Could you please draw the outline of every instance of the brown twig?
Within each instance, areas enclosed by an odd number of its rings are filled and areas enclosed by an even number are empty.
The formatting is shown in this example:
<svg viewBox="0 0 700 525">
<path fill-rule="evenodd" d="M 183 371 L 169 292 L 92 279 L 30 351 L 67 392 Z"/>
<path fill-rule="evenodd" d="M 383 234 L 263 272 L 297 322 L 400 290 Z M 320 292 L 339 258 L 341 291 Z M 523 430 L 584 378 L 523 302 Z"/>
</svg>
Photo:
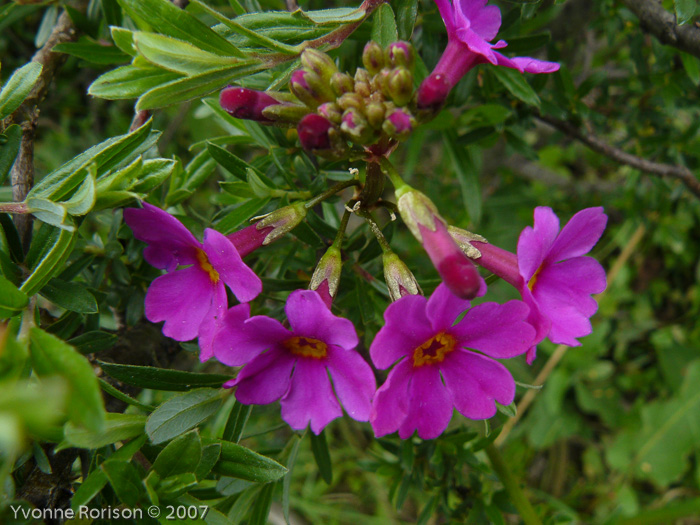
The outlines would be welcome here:
<svg viewBox="0 0 700 525">
<path fill-rule="evenodd" d="M 601 139 L 580 129 L 569 122 L 549 116 L 537 115 L 538 119 L 585 144 L 593 150 L 618 162 L 651 174 L 678 179 L 693 193 L 700 198 L 700 180 L 686 167 L 655 162 L 628 153 L 607 143 Z"/>
<path fill-rule="evenodd" d="M 675 15 L 663 8 L 661 2 L 657 0 L 623 0 L 624 4 L 639 18 L 642 30 L 649 32 L 664 44 L 670 45 L 700 58 L 700 29 L 692 24 L 677 25 Z"/>
</svg>

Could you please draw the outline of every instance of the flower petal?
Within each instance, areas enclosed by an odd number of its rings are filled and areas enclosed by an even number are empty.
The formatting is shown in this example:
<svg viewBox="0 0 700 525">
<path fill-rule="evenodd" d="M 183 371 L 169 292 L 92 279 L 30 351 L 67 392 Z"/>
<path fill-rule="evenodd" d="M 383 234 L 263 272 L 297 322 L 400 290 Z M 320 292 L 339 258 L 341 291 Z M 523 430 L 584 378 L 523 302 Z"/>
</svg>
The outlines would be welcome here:
<svg viewBox="0 0 700 525">
<path fill-rule="evenodd" d="M 440 14 L 446 27 L 449 36 L 454 32 L 455 24 L 454 19 L 453 8 L 449 0 L 434 0 L 437 6 Z"/>
<path fill-rule="evenodd" d="M 470 307 L 470 301 L 459 298 L 451 293 L 447 286 L 442 282 L 435 290 L 428 301 L 426 309 L 426 314 L 431 323 L 434 333 L 444 331 L 450 328 L 459 315 Z"/>
<path fill-rule="evenodd" d="M 553 62 L 539 60 L 529 57 L 516 57 L 511 59 L 500 53 L 494 52 L 496 59 L 496 65 L 515 69 L 523 73 L 531 73 L 535 74 L 544 73 L 551 73 L 559 70 L 560 64 Z M 505 47 L 503 46 L 493 46 L 496 47 Z"/>
<path fill-rule="evenodd" d="M 408 295 L 389 305 L 384 314 L 386 325 L 379 330 L 370 347 L 370 355 L 375 366 L 381 369 L 386 369 L 402 357 L 409 355 L 416 348 L 435 335 L 426 314 L 427 299 L 423 296 L 413 295 Z"/>
<path fill-rule="evenodd" d="M 262 283 L 259 277 L 243 262 L 234 245 L 222 234 L 212 229 L 205 229 L 203 244 L 205 252 L 212 266 L 240 302 L 248 302 L 255 298 L 262 290 Z"/>
<path fill-rule="evenodd" d="M 212 345 L 214 354 L 219 361 L 229 366 L 242 366 L 266 350 L 290 337 L 290 332 L 277 320 L 264 316 L 256 316 L 248 319 L 249 307 L 246 303 L 230 308 L 222 320 L 221 325 L 214 338 Z"/>
<path fill-rule="evenodd" d="M 369 419 L 372 398 L 376 390 L 376 383 L 373 371 L 364 359 L 357 352 L 340 349 L 339 347 L 330 346 L 326 362 L 333 381 L 334 389 L 343 407 L 349 416 L 358 421 L 368 421 Z"/>
<path fill-rule="evenodd" d="M 559 231 L 559 220 L 552 210 L 547 207 L 537 207 L 534 212 L 534 228 L 527 227 L 521 232 L 517 247 L 517 254 L 519 270 L 526 283 L 531 279 L 547 256 L 549 250 Z"/>
<path fill-rule="evenodd" d="M 317 292 L 312 290 L 296 290 L 290 294 L 285 307 L 285 311 L 294 335 L 303 336 L 319 339 L 329 345 L 337 345 L 350 351 L 358 345 L 358 339 L 354 326 L 350 320 L 334 316 Z"/>
<path fill-rule="evenodd" d="M 490 41 L 495 38 L 501 25 L 501 11 L 496 5 L 486 6 L 486 0 L 456 0 L 455 5 L 456 9 L 461 12 L 464 17 L 469 19 L 471 29 L 486 41 Z"/>
<path fill-rule="evenodd" d="M 198 342 L 200 349 L 200 361 L 204 362 L 214 356 L 213 344 L 213 340 L 224 316 L 226 315 L 228 303 L 227 302 L 227 296 L 225 287 L 223 283 L 219 283 L 214 286 L 214 294 L 212 298 L 211 306 L 199 328 L 198 337 Z"/>
<path fill-rule="evenodd" d="M 457 351 L 449 354 L 447 358 L 441 363 L 440 368 L 446 387 L 451 393 L 455 408 L 464 416 L 470 419 L 486 419 L 495 415 L 497 409 L 494 400 L 503 405 L 509 405 L 513 401 L 515 393 L 515 383 L 509 371 L 501 364 L 489 358 L 467 351 Z"/>
<path fill-rule="evenodd" d="M 256 357 L 252 361 L 242 368 L 234 380 L 226 383 L 229 387 L 237 386 L 235 396 L 238 401 L 244 404 L 269 404 L 281 398 L 288 392 L 291 382 L 291 374 L 297 359 L 282 347 L 275 345 L 268 351 Z"/>
<path fill-rule="evenodd" d="M 200 327 L 212 304 L 212 299 L 215 294 L 215 287 L 207 273 L 195 266 L 175 271 L 156 278 L 151 284 L 147 292 L 145 300 L 145 315 L 148 320 L 155 323 L 165 321 L 163 328 L 164 335 L 179 341 L 187 341 L 197 337 Z"/>
<path fill-rule="evenodd" d="M 463 319 L 449 331 L 458 338 L 459 345 L 477 350 L 495 358 L 510 358 L 525 353 L 534 342 L 536 331 L 526 320 L 529 313 L 529 308 L 524 302 L 512 300 L 502 305 L 491 302 L 481 304 L 469 310 Z"/>
<path fill-rule="evenodd" d="M 562 229 L 551 247 L 547 256 L 547 262 L 555 262 L 581 256 L 589 252 L 598 241 L 604 232 L 607 222 L 607 218 L 601 206 L 582 210 L 575 214 Z"/>
<path fill-rule="evenodd" d="M 295 367 L 290 387 L 286 395 L 281 399 L 282 417 L 294 430 L 303 430 L 310 424 L 312 431 L 318 435 L 329 422 L 336 418 L 342 416 L 342 410 L 333 392 L 324 361 L 312 358 L 298 358 Z"/>
<path fill-rule="evenodd" d="M 486 60 L 492 64 L 497 65 L 497 56 L 499 53 L 493 51 L 492 46 L 473 30 L 468 28 L 458 27 L 456 33 L 460 41 L 467 45 L 470 50 L 475 53 L 482 56 Z"/>
<path fill-rule="evenodd" d="M 413 376 L 410 388 L 409 412 L 399 429 L 399 437 L 407 440 L 417 429 L 420 439 L 433 439 L 438 437 L 447 427 L 452 416 L 453 408 L 452 397 L 440 378 L 439 368 L 435 366 L 422 366 L 413 370 Z"/>
<path fill-rule="evenodd" d="M 409 409 L 409 393 L 413 372 L 413 367 L 407 359 L 396 365 L 389 374 L 385 382 L 377 391 L 373 400 L 370 416 L 370 422 L 377 438 L 397 431 L 407 417 Z"/>
<path fill-rule="evenodd" d="M 178 220 L 168 213 L 153 205 L 143 202 L 143 209 L 128 208 L 123 211 L 124 220 L 132 230 L 135 238 L 149 244 L 144 250 L 144 257 L 148 263 L 157 268 L 170 270 L 174 270 L 178 265 L 188 265 L 196 263 L 196 251 L 201 245 L 188 229 Z"/>
</svg>

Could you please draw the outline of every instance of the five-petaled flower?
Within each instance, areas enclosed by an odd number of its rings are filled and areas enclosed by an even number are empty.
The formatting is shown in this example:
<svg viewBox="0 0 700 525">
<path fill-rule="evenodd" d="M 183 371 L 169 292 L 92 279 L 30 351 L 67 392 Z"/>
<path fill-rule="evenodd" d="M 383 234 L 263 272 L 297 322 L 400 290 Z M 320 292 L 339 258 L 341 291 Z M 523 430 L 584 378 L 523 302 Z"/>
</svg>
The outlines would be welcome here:
<svg viewBox="0 0 700 525">
<path fill-rule="evenodd" d="M 370 348 L 370 355 L 376 367 L 386 369 L 396 362 L 386 381 L 375 393 L 370 421 L 377 437 L 398 431 L 401 439 L 409 438 L 416 429 L 420 438 L 434 439 L 445 430 L 452 416 L 453 407 L 470 420 L 491 418 L 497 410 L 495 402 L 506 406 L 514 400 L 515 382 L 508 370 L 494 359 L 510 358 L 526 352 L 534 339 L 535 331 L 526 321 L 529 309 L 522 301 L 511 301 L 504 304 L 484 303 L 469 310 L 456 325 L 455 321 L 471 304 L 453 295 L 445 285 L 441 283 L 429 299 L 416 295 L 408 295 L 389 305 L 384 315 L 386 324 L 378 333 Z"/>
<path fill-rule="evenodd" d="M 225 286 L 229 287 L 238 300 L 244 302 L 254 299 L 262 291 L 262 283 L 258 276 L 244 263 L 232 242 L 220 233 L 212 229 L 205 229 L 203 242 L 199 242 L 185 226 L 174 217 L 161 209 L 144 202 L 142 209 L 130 208 L 124 210 L 124 220 L 134 233 L 134 237 L 148 244 L 143 253 L 145 260 L 154 267 L 167 270 L 166 274 L 155 279 L 148 289 L 145 300 L 145 316 L 152 322 L 165 321 L 162 332 L 167 336 L 179 341 L 186 341 L 200 336 L 201 357 L 203 361 L 212 356 L 209 344 L 217 319 L 225 313 L 228 306 Z M 177 266 L 188 266 L 182 270 Z"/>
<path fill-rule="evenodd" d="M 536 344 L 547 336 L 553 343 L 580 346 L 577 338 L 590 334 L 592 329 L 589 319 L 597 310 L 597 302 L 590 296 L 606 290 L 606 277 L 604 269 L 594 258 L 585 256 L 599 240 L 606 226 L 607 218 L 602 207 L 587 208 L 575 214 L 560 232 L 559 220 L 550 207 L 537 207 L 534 212 L 534 227 L 526 227 L 521 233 L 517 247 L 517 255 L 486 243 L 473 241 L 472 245 L 481 252 L 481 256 L 474 261 L 499 276 L 518 289 L 531 311 L 528 320 L 537 330 Z M 536 358 L 536 346 L 528 351 L 527 360 L 530 364 Z"/>
<path fill-rule="evenodd" d="M 498 6 L 486 5 L 487 0 L 435 0 L 441 16 L 446 26 L 448 37 L 448 44 L 436 67 L 421 85 L 417 98 L 418 106 L 422 108 L 437 108 L 441 106 L 449 92 L 470 69 L 479 64 L 486 63 L 516 69 L 521 72 L 538 73 L 547 73 L 559 70 L 559 64 L 526 57 L 509 58 L 495 50 L 507 47 L 507 42 L 500 40 L 493 44 L 490 43 L 496 36 L 501 24 L 501 14 Z"/>
<path fill-rule="evenodd" d="M 278 321 L 266 316 L 249 317 L 249 305 L 243 304 L 230 308 L 212 342 L 216 359 L 229 366 L 245 365 L 234 379 L 226 383 L 225 387 L 236 387 L 235 399 L 244 404 L 268 404 L 280 399 L 283 419 L 294 429 L 301 430 L 310 424 L 312 432 L 319 434 L 329 422 L 342 415 L 341 403 L 350 417 L 359 421 L 368 421 L 371 399 L 376 389 L 375 379 L 371 368 L 355 350 L 358 340 L 354 327 L 350 321 L 333 315 L 317 292 L 310 290 L 295 290 L 290 295 L 284 308 L 292 330 L 287 329 Z"/>
</svg>

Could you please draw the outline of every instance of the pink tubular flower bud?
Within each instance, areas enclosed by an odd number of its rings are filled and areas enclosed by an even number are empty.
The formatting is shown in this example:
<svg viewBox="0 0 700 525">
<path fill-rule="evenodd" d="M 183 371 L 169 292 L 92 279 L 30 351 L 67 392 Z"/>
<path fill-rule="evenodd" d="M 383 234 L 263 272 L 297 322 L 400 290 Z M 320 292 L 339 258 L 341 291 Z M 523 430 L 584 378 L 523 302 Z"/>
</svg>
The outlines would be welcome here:
<svg viewBox="0 0 700 525">
<path fill-rule="evenodd" d="M 261 217 L 259 221 L 247 227 L 226 236 L 234 245 L 242 258 L 259 248 L 276 240 L 296 227 L 306 216 L 307 210 L 303 201 L 281 208 Z"/>
<path fill-rule="evenodd" d="M 263 110 L 270 106 L 280 104 L 280 102 L 266 93 L 241 87 L 229 87 L 222 90 L 220 94 L 220 104 L 222 108 L 235 118 L 250 120 L 262 123 L 272 123 L 272 120 L 263 115 Z"/>
<path fill-rule="evenodd" d="M 401 109 L 397 109 L 388 115 L 382 126 L 385 133 L 386 133 L 391 137 L 400 140 L 406 140 L 416 125 L 415 120 L 407 111 Z"/>
<path fill-rule="evenodd" d="M 290 89 L 296 98 L 309 107 L 315 109 L 322 103 L 331 101 L 334 97 L 332 90 L 317 74 L 301 69 L 293 72 L 290 79 Z"/>
<path fill-rule="evenodd" d="M 417 92 L 416 99 L 416 105 L 419 110 L 425 110 L 431 112 L 434 116 L 438 113 L 446 101 L 452 86 L 445 75 L 439 74 L 430 74 L 421 84 Z"/>
<path fill-rule="evenodd" d="M 336 157 L 341 155 L 347 149 L 347 145 L 339 134 L 339 130 L 327 119 L 317 114 L 309 114 L 302 119 L 297 127 L 297 132 L 303 148 L 316 154 L 323 156 Z"/>
</svg>

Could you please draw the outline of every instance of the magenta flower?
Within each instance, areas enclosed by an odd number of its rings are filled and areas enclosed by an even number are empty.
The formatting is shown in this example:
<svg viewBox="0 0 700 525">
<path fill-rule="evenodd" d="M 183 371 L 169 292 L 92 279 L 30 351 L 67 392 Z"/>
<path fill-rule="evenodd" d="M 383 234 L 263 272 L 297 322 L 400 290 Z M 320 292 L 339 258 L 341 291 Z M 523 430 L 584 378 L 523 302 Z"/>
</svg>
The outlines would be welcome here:
<svg viewBox="0 0 700 525">
<path fill-rule="evenodd" d="M 559 220 L 550 207 L 536 207 L 534 214 L 534 228 L 528 226 L 522 231 L 518 243 L 516 255 L 489 244 L 476 241 L 471 242 L 481 253 L 481 257 L 474 261 L 499 276 L 518 289 L 531 311 L 529 320 L 537 330 L 536 343 L 547 337 L 554 343 L 580 347 L 578 338 L 592 333 L 592 328 L 589 319 L 597 310 L 598 304 L 590 295 L 600 293 L 606 288 L 606 276 L 603 268 L 594 258 L 582 256 L 590 251 L 600 238 L 606 226 L 607 218 L 602 207 L 588 208 L 576 213 L 560 232 Z M 530 364 L 536 358 L 536 346 L 528 351 L 527 360 Z"/>
<path fill-rule="evenodd" d="M 494 359 L 510 358 L 523 353 L 531 346 L 536 331 L 526 321 L 529 309 L 522 301 L 511 301 L 505 304 L 485 303 L 470 309 L 458 323 L 454 324 L 459 315 L 470 307 L 470 303 L 453 295 L 445 285 L 441 283 L 429 299 L 416 295 L 405 296 L 390 305 L 384 315 L 386 324 L 378 333 L 370 348 L 370 355 L 376 367 L 386 369 L 396 362 L 385 383 L 375 393 L 370 420 L 376 436 L 382 436 L 398 430 L 400 439 L 407 439 L 417 430 L 420 438 L 434 439 L 445 430 L 452 416 L 453 407 L 469 419 L 485 419 L 493 416 L 497 409 L 495 402 L 506 406 L 514 400 L 515 382 L 508 370 Z"/>
<path fill-rule="evenodd" d="M 203 242 L 199 242 L 181 222 L 163 210 L 144 202 L 142 209 L 130 208 L 124 210 L 124 220 L 134 233 L 134 237 L 148 244 L 143 253 L 147 262 L 156 268 L 165 269 L 168 273 L 157 278 L 151 284 L 145 297 L 145 314 L 147 319 L 153 323 L 164 321 L 163 334 L 179 341 L 187 341 L 200 335 L 201 359 L 206 361 L 212 354 L 208 344 L 217 318 L 224 314 L 227 308 L 226 284 L 239 301 L 246 302 L 256 297 L 262 290 L 261 280 L 242 260 L 234 245 L 222 234 L 212 229 L 206 229 Z M 188 266 L 181 270 L 177 266 Z"/>
<path fill-rule="evenodd" d="M 478 64 L 485 63 L 516 69 L 521 72 L 538 73 L 549 73 L 559 70 L 559 64 L 526 57 L 509 58 L 494 50 L 506 47 L 507 43 L 501 39 L 494 44 L 488 43 L 495 38 L 502 22 L 500 10 L 497 6 L 486 6 L 487 0 L 435 0 L 441 16 L 446 26 L 448 37 L 448 44 L 436 67 L 419 88 L 418 97 L 418 105 L 422 108 L 441 106 L 449 92 L 468 71 Z"/>
<path fill-rule="evenodd" d="M 284 308 L 292 330 L 287 329 L 277 320 L 264 316 L 249 317 L 249 306 L 242 304 L 231 308 L 224 317 L 221 327 L 214 338 L 213 345 L 216 359 L 229 366 L 244 366 L 235 379 L 225 383 L 224 387 L 237 387 L 235 398 L 243 404 L 268 404 L 280 399 L 283 419 L 294 429 L 303 430 L 309 423 L 314 434 L 319 434 L 329 422 L 342 415 L 341 403 L 350 417 L 359 421 L 369 420 L 371 399 L 376 389 L 375 379 L 371 368 L 354 349 L 359 342 L 351 321 L 334 316 L 315 290 L 298 290 L 291 293 Z"/>
</svg>

